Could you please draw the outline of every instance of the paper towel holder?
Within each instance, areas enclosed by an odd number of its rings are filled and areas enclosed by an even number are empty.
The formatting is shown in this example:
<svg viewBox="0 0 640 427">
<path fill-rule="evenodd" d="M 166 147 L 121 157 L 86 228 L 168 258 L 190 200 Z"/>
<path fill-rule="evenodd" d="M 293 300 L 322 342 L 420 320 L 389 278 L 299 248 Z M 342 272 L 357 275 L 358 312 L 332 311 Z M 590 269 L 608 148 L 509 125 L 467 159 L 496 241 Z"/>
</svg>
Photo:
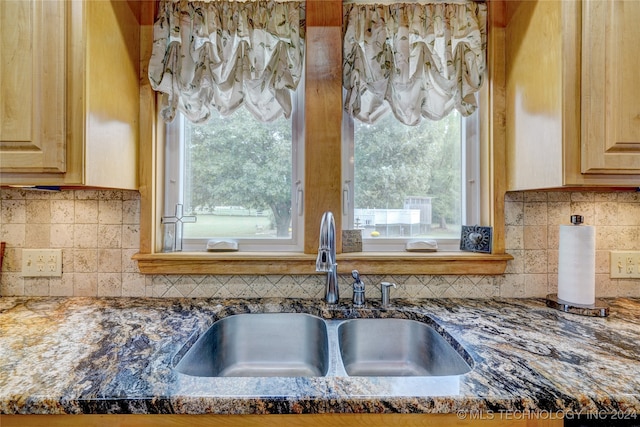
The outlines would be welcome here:
<svg viewBox="0 0 640 427">
<path fill-rule="evenodd" d="M 595 317 L 605 317 L 609 315 L 609 308 L 607 304 L 600 299 L 595 299 L 594 304 L 584 305 L 565 301 L 559 298 L 557 293 L 546 295 L 546 304 L 548 307 L 569 313 Z M 584 220 L 583 216 L 579 215 L 571 215 L 570 220 L 571 223 L 576 226 L 583 224 Z"/>
<path fill-rule="evenodd" d="M 564 301 L 558 298 L 557 294 L 548 294 L 546 297 L 546 303 L 547 307 L 553 308 L 564 312 L 586 316 L 597 317 L 607 317 L 609 314 L 609 306 L 600 299 L 596 298 L 594 304 L 586 305 L 576 304 Z"/>
</svg>

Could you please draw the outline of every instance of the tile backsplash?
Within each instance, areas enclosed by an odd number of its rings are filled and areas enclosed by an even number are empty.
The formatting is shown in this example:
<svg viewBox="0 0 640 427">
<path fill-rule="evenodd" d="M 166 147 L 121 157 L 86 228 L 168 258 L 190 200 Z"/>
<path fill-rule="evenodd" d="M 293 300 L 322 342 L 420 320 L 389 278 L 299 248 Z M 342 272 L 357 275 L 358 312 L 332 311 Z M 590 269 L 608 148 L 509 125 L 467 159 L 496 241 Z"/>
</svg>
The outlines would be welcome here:
<svg viewBox="0 0 640 427">
<path fill-rule="evenodd" d="M 7 242 L 0 280 L 0 295 L 65 296 L 186 297 L 274 297 L 321 298 L 324 291 L 324 275 L 202 275 L 164 275 L 146 276 L 139 273 L 137 265 L 131 258 L 139 249 L 140 195 L 134 191 L 104 190 L 70 190 L 58 192 L 45 192 L 20 189 L 0 189 L 0 241 Z M 555 191 L 550 192 L 515 192 L 507 194 L 505 200 L 506 249 L 515 259 L 508 264 L 505 274 L 498 276 L 440 276 L 418 275 L 390 276 L 364 275 L 365 284 L 377 284 L 383 281 L 396 282 L 398 289 L 392 291 L 392 298 L 423 298 L 446 297 L 481 298 L 506 297 L 540 297 L 557 290 L 558 236 L 559 225 L 568 223 L 571 214 L 584 215 L 585 223 L 597 226 L 596 249 L 596 293 L 597 297 L 620 296 L 640 296 L 640 280 L 609 279 L 609 250 L 640 250 L 640 192 L 583 192 Z M 61 248 L 63 253 L 63 274 L 61 278 L 23 278 L 21 274 L 22 248 Z M 340 276 L 342 298 L 350 298 L 350 276 Z M 378 286 L 367 286 L 367 298 L 380 298 Z"/>
<path fill-rule="evenodd" d="M 140 196 L 136 191 L 113 191 L 73 190 L 56 192 L 16 189 L 2 189 L 0 193 L 0 240 L 7 242 L 0 285 L 0 295 L 103 296 L 145 296 L 145 277 L 139 274 L 136 263 L 130 259 L 139 249 Z M 22 248 L 61 248 L 63 255 L 62 278 L 22 278 Z"/>
</svg>

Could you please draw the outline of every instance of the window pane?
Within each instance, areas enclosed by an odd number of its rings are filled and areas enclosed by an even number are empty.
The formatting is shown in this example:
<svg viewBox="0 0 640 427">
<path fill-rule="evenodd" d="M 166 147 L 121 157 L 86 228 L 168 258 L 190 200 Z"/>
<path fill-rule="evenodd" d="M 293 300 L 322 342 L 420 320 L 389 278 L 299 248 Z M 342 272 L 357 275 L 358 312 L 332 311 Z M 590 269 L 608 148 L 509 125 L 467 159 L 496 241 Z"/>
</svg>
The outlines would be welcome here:
<svg viewBox="0 0 640 427">
<path fill-rule="evenodd" d="M 292 168 L 292 121 L 283 117 L 271 123 L 263 123 L 254 118 L 246 109 L 241 108 L 227 118 L 217 117 L 202 125 L 185 124 L 185 184 L 184 195 L 185 211 L 197 213 L 197 223 L 184 225 L 184 238 L 220 237 L 262 239 L 291 238 Z"/>
<path fill-rule="evenodd" d="M 354 121 L 354 227 L 364 229 L 363 238 L 460 238 L 462 196 L 461 147 L 461 119 L 459 113 L 455 111 L 440 121 L 423 120 L 418 126 L 406 126 L 400 122 L 390 113 L 373 125 Z"/>
</svg>

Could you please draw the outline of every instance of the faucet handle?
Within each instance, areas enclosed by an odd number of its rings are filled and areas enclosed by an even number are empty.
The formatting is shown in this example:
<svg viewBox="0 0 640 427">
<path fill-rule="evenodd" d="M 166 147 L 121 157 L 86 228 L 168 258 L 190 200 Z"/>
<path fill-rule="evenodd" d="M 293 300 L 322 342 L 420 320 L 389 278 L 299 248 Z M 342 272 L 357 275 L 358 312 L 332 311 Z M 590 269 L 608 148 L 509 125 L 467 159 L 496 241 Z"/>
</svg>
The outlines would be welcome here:
<svg viewBox="0 0 640 427">
<path fill-rule="evenodd" d="M 353 284 L 354 288 L 354 291 L 364 291 L 365 286 L 361 279 L 358 271 L 356 270 L 352 270 L 352 276 L 355 280 Z"/>
<path fill-rule="evenodd" d="M 365 285 L 360 278 L 359 272 L 356 270 L 352 270 L 352 276 L 355 280 L 353 284 L 353 303 L 354 307 L 363 307 L 365 304 Z"/>
</svg>

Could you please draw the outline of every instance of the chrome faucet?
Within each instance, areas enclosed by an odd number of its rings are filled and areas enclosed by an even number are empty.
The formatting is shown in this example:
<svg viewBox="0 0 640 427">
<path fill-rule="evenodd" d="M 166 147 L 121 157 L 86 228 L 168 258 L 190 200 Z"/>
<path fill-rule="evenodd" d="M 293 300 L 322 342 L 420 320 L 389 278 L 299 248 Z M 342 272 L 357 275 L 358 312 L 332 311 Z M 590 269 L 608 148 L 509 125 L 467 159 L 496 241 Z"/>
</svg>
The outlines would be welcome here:
<svg viewBox="0 0 640 427">
<path fill-rule="evenodd" d="M 336 304 L 339 299 L 339 293 L 337 273 L 336 252 L 336 231 L 334 218 L 332 212 L 328 211 L 323 214 L 320 227 L 319 246 L 316 264 L 316 271 L 321 272 L 327 272 L 327 277 L 325 293 L 325 301 L 330 304 Z"/>
</svg>

